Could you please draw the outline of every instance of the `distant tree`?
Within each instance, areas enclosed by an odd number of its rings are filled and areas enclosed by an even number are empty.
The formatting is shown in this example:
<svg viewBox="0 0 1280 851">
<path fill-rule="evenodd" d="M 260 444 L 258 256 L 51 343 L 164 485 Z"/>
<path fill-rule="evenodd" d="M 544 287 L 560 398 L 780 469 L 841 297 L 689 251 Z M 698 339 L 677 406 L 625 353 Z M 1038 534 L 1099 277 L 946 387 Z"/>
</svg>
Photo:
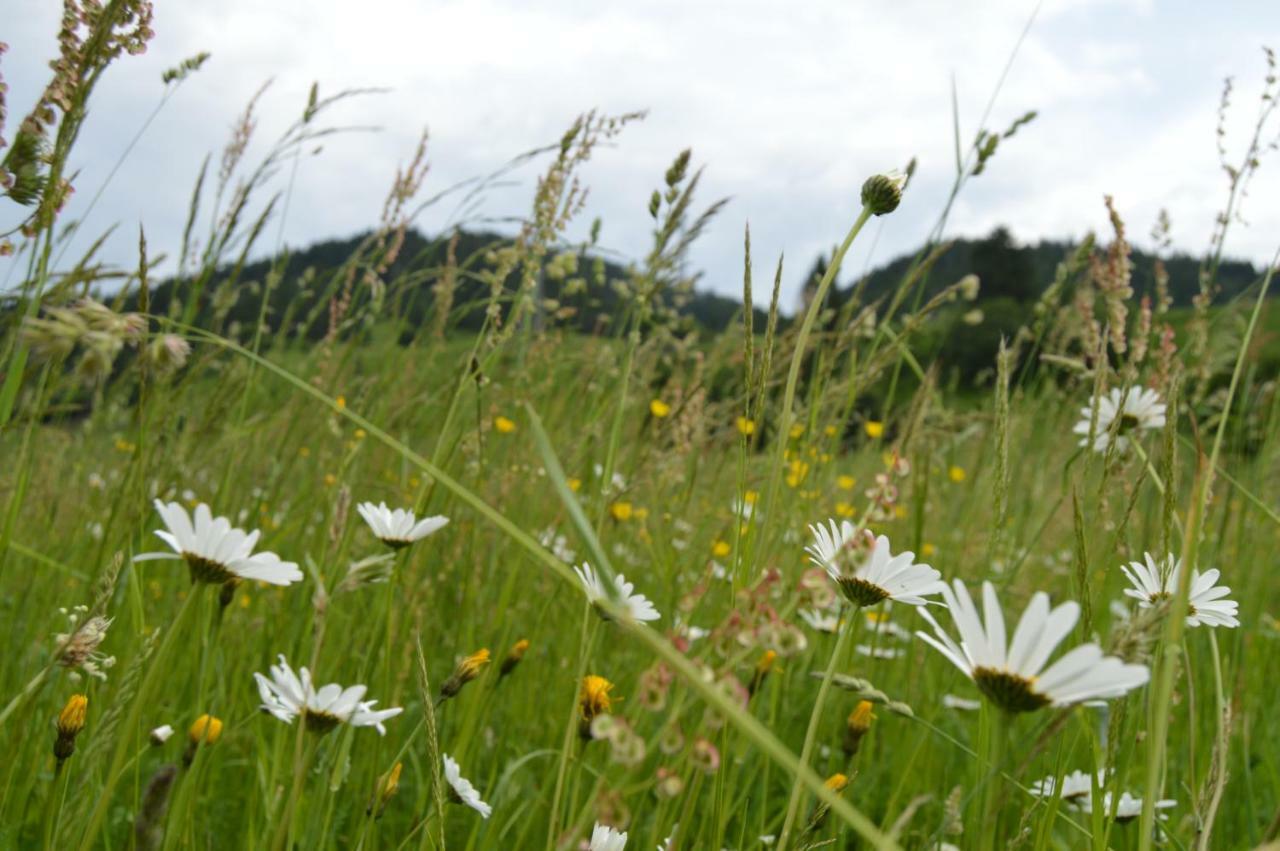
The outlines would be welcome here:
<svg viewBox="0 0 1280 851">
<path fill-rule="evenodd" d="M 1023 249 L 1016 245 L 1010 232 L 1004 227 L 997 227 L 990 235 L 973 246 L 971 254 L 972 271 L 981 279 L 982 293 L 987 298 L 1010 298 L 1016 301 L 1027 301 L 1035 299 L 1045 283 L 1036 279 L 1029 249 Z"/>
</svg>

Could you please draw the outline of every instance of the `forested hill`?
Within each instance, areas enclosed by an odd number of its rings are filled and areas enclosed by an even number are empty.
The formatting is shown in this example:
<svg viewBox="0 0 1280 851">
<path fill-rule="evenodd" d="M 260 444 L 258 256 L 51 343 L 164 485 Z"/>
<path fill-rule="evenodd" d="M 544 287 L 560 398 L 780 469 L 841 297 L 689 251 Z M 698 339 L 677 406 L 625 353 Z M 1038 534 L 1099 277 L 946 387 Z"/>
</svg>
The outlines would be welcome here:
<svg viewBox="0 0 1280 851">
<path fill-rule="evenodd" d="M 936 262 L 926 282 L 926 296 L 973 272 L 981 279 L 980 303 L 995 307 L 1034 300 L 1053 279 L 1057 264 L 1076 247 L 1064 241 L 1021 246 L 1001 227 L 983 240 L 957 239 Z M 291 317 L 289 333 L 324 334 L 327 324 L 327 303 L 334 291 L 333 284 L 367 235 L 321 242 L 290 253 L 272 289 L 267 317 Z M 628 270 L 617 262 L 584 255 L 569 263 L 550 261 L 541 283 L 543 297 L 572 308 L 568 322 L 585 331 L 599 330 L 616 313 L 621 299 L 614 285 L 629 279 Z M 394 263 L 379 276 L 390 288 L 399 315 L 410 327 L 431 320 L 435 284 L 446 263 L 447 237 L 432 238 L 411 230 Z M 199 316 L 217 312 L 221 320 L 250 327 L 260 312 L 259 286 L 268 279 L 272 260 L 253 261 L 238 271 L 225 267 L 203 285 Z M 493 233 L 461 232 L 455 250 L 459 271 L 451 326 L 468 331 L 480 326 L 488 285 L 468 272 L 487 267 L 485 254 L 507 244 L 507 238 Z M 740 299 L 697 290 L 677 303 L 678 311 L 706 330 L 721 331 L 739 315 Z M 1174 303 L 1186 306 L 1198 289 L 1198 260 L 1183 254 L 1164 258 Z M 895 288 L 914 260 L 903 255 L 869 273 L 863 300 L 874 300 Z M 1223 261 L 1218 276 L 1217 300 L 1229 299 L 1256 280 L 1258 273 L 1248 262 Z M 1137 250 L 1132 254 L 1134 290 L 1140 294 L 1151 291 L 1155 257 Z M 174 281 L 167 281 L 152 289 L 151 311 L 164 314 L 174 291 Z M 847 298 L 854 284 L 845 273 L 831 298 L 837 305 Z M 826 266 L 820 257 L 806 277 L 806 286 L 813 287 Z M 184 299 L 194 288 L 189 279 L 178 288 Z M 764 328 L 765 314 L 757 308 L 756 328 Z M 782 305 L 787 314 L 797 307 L 795 301 Z"/>
<path fill-rule="evenodd" d="M 1005 299 L 1021 302 L 1034 301 L 1054 278 L 1057 265 L 1077 248 L 1077 244 L 1064 241 L 1043 241 L 1035 244 L 1019 245 L 1004 227 L 995 229 L 986 239 L 959 239 L 936 261 L 926 284 L 926 298 L 970 273 L 978 275 L 981 282 L 980 300 Z M 1199 291 L 1200 259 L 1183 253 L 1161 257 L 1169 278 L 1169 290 L 1175 306 L 1188 306 Z M 1231 299 L 1257 280 L 1260 272 L 1247 262 L 1224 260 L 1218 269 L 1215 302 Z M 864 284 L 864 301 L 874 300 L 892 291 L 907 272 L 914 258 L 903 256 L 875 269 Z M 1155 256 L 1135 249 L 1131 255 L 1133 289 L 1138 296 L 1150 293 L 1154 286 Z M 825 270 L 825 259 L 819 258 L 807 278 L 807 285 L 812 286 Z M 847 284 L 841 291 L 846 294 L 853 288 Z"/>
</svg>

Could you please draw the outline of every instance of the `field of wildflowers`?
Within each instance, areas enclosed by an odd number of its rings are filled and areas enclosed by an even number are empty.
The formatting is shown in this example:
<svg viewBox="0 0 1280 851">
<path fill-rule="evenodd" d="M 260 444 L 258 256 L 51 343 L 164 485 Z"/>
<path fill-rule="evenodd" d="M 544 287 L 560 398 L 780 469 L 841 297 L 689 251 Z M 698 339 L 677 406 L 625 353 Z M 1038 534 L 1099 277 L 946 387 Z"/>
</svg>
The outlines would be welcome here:
<svg viewBox="0 0 1280 851">
<path fill-rule="evenodd" d="M 106 288 L 92 257 L 59 265 L 60 208 L 75 179 L 65 168 L 97 76 L 151 38 L 146 2 L 114 0 L 71 8 L 53 81 L 35 112 L 10 128 L 0 183 L 29 214 L 4 241 L 20 283 L 4 300 L 0 370 L 0 609 L 9 642 L 0 660 L 0 848 L 544 849 L 1239 849 L 1280 847 L 1278 492 L 1280 394 L 1255 357 L 1268 331 L 1273 267 L 1231 304 L 1210 306 L 1215 272 L 1240 194 L 1276 129 L 1270 107 L 1227 172 L 1227 200 L 1203 268 L 1203 298 L 1175 334 L 1162 292 L 1134 295 L 1124 221 L 1066 258 L 1021 332 L 1005 342 L 979 397 L 947 387 L 946 366 L 916 359 L 912 336 L 948 311 L 971 310 L 982 283 L 971 276 L 919 297 L 941 243 L 926 247 L 891 299 L 824 306 L 843 257 L 869 220 L 894 214 L 912 170 L 869 175 L 829 269 L 794 320 L 780 316 L 777 285 L 764 327 L 748 311 L 724 334 L 698 333 L 678 311 L 691 286 L 680 259 L 719 207 L 700 208 L 688 151 L 654 180 L 652 250 L 621 281 L 574 277 L 592 257 L 561 237 L 584 203 L 579 167 L 635 118 L 586 114 L 536 159 L 543 170 L 525 223 L 505 245 L 425 271 L 388 278 L 427 174 L 424 146 L 396 174 L 381 223 L 331 281 L 314 281 L 328 330 L 319 341 L 291 331 L 311 320 L 266 310 L 274 281 L 238 282 L 235 272 L 272 208 L 257 206 L 263 182 L 315 134 L 328 100 L 314 93 L 298 123 L 257 169 L 242 160 L 252 121 L 240 127 L 191 212 L 210 229 L 183 246 L 176 280 L 152 280 L 144 230 L 137 264 Z M 541 295 L 545 275 L 569 277 L 583 298 L 607 286 L 622 306 L 597 334 L 573 326 L 574 305 Z M 956 191 L 982 172 L 1012 129 L 979 134 L 956 169 Z M 432 322 L 406 331 L 399 309 L 415 291 L 432 296 Z M 262 304 L 254 327 L 236 327 L 218 307 L 243 298 Z M 454 304 L 460 277 L 486 286 L 481 304 Z M 760 285 L 746 235 L 743 298 Z M 464 311 L 485 316 L 478 334 L 456 332 Z M 199 56 L 172 72 L 172 86 L 199 69 Z"/>
</svg>

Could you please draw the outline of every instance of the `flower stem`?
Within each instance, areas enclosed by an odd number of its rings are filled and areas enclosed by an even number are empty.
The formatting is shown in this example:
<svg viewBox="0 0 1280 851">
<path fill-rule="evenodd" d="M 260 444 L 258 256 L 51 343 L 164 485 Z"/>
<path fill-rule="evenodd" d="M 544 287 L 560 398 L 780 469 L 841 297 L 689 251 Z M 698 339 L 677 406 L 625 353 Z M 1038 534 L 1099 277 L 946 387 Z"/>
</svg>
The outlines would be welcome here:
<svg viewBox="0 0 1280 851">
<path fill-rule="evenodd" d="M 1000 799 L 997 789 L 1000 779 L 1006 729 L 1010 726 L 1008 715 L 988 704 L 983 709 L 982 718 L 985 760 L 981 767 L 983 788 L 982 802 L 982 824 L 979 848 L 983 851 L 992 851 L 995 847 L 999 819 Z"/>
<path fill-rule="evenodd" d="M 833 677 L 835 667 L 839 659 L 844 656 L 844 652 L 860 618 L 861 607 L 855 606 L 850 611 L 850 621 L 839 633 L 828 662 L 808 724 L 799 760 L 801 764 L 807 766 L 812 752 L 823 708 Z M 779 851 L 785 851 L 792 831 L 803 791 L 803 783 L 797 778 L 793 783 L 785 818 L 778 845 Z"/>
<path fill-rule="evenodd" d="M 203 593 L 203 586 L 195 584 L 191 588 L 161 641 L 143 677 L 142 683 L 131 706 L 125 723 L 120 727 L 119 734 L 103 787 L 89 819 L 88 827 L 80 844 L 81 851 L 88 851 L 94 844 L 111 799 L 114 788 L 121 775 L 121 768 L 129 743 L 137 729 L 143 708 L 152 706 L 152 694 L 157 680 L 177 636 L 181 632 L 188 614 L 194 607 L 194 600 Z"/>
<path fill-rule="evenodd" d="M 774 459 L 765 505 L 766 511 L 775 510 L 777 494 L 780 483 L 789 433 L 794 419 L 793 407 L 797 384 L 807 342 L 822 306 L 847 253 L 858 234 L 872 214 L 870 209 L 864 206 L 842 243 L 834 255 L 809 305 L 797 335 L 784 393 Z"/>
</svg>

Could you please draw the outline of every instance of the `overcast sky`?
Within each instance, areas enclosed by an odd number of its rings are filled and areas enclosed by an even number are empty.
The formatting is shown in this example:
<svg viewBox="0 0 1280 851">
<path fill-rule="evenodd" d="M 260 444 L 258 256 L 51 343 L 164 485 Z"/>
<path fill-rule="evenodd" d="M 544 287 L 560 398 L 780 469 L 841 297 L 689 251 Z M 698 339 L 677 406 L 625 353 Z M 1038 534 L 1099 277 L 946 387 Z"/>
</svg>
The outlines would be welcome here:
<svg viewBox="0 0 1280 851">
<path fill-rule="evenodd" d="M 857 211 L 859 184 L 869 174 L 919 159 L 918 178 L 897 214 L 878 221 L 854 252 L 852 270 L 915 248 L 932 226 L 953 176 L 951 78 L 956 79 L 963 139 L 967 143 L 1035 4 L 1026 0 L 940 0 L 761 2 L 550 0 L 546 2 L 395 0 L 217 0 L 157 0 L 152 45 L 143 57 L 126 57 L 107 71 L 72 163 L 82 171 L 68 216 L 77 217 L 162 94 L 161 71 L 204 49 L 213 58 L 170 99 L 93 211 L 78 246 L 116 221 L 124 225 L 105 247 L 107 258 L 133 265 L 137 222 L 145 224 L 151 251 L 176 253 L 192 184 L 205 153 L 218 154 L 246 101 L 268 77 L 275 81 L 261 101 L 257 154 L 300 112 L 313 80 L 327 93 L 348 87 L 385 86 L 391 91 L 348 102 L 332 115 L 343 123 L 377 125 L 379 132 L 335 138 L 302 163 L 282 239 L 293 247 L 366 229 L 376 222 L 390 180 L 425 125 L 431 133 L 428 194 L 498 167 L 517 153 L 558 138 L 577 113 L 593 107 L 610 114 L 647 108 L 649 116 L 596 154 L 586 173 L 592 196 L 574 238 L 598 215 L 603 219 L 602 243 L 627 258 L 641 257 L 648 240 L 647 198 L 673 156 L 686 146 L 706 168 L 703 201 L 731 195 L 732 201 L 691 255 L 709 289 L 740 295 L 742 225 L 750 221 L 758 269 L 785 250 L 789 296 L 817 253 L 841 238 Z M 1280 48 L 1280 3 L 1129 0 L 1047 0 L 1019 52 L 988 124 L 997 130 L 1030 108 L 1040 117 L 1002 148 L 987 173 L 970 184 L 953 212 L 948 233 L 977 236 L 1004 222 L 1022 242 L 1107 231 L 1103 194 L 1113 194 L 1136 243 L 1144 245 L 1160 208 L 1170 211 L 1176 247 L 1201 254 L 1226 188 L 1217 160 L 1213 128 L 1224 76 L 1237 78 L 1229 145 L 1239 152 L 1258 108 L 1264 44 Z M 9 48 L 0 69 L 10 87 L 8 137 L 48 77 L 60 7 L 54 0 L 0 0 Z M 1261 263 L 1280 245 L 1280 156 L 1262 166 L 1227 252 Z M 498 218 L 526 213 L 537 169 L 517 172 L 518 185 L 489 195 L 483 213 Z M 443 205 L 420 220 L 427 232 L 442 226 L 453 208 Z"/>
</svg>

